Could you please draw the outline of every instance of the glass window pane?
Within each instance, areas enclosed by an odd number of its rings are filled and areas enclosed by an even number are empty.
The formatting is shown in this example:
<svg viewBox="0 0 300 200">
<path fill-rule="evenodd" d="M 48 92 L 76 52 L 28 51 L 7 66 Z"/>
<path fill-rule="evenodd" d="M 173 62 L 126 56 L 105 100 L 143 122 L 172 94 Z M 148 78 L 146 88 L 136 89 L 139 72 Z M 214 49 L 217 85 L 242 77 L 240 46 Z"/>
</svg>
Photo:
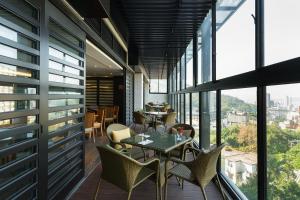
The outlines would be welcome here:
<svg viewBox="0 0 300 200">
<path fill-rule="evenodd" d="M 162 93 L 167 93 L 167 79 L 159 79 L 159 92 Z"/>
<path fill-rule="evenodd" d="M 80 85 L 80 80 L 72 78 L 66 77 L 65 79 L 65 83 L 69 84 Z"/>
<path fill-rule="evenodd" d="M 71 67 L 65 66 L 64 70 L 67 74 L 68 73 L 76 75 L 80 75 L 80 70 L 76 69 Z"/>
<path fill-rule="evenodd" d="M 255 15 L 255 0 L 240 1 L 237 5 L 234 0 L 229 2 L 226 5 L 222 4 L 223 0 L 219 0 L 216 6 L 217 27 L 216 38 L 217 43 L 216 44 L 216 68 L 217 66 L 216 75 L 217 79 L 219 79 L 253 70 L 255 69 L 255 24 L 252 16 L 250 15 Z M 231 9 L 225 11 L 224 8 L 229 8 Z M 227 5 L 231 3 L 232 1 L 232 5 Z"/>
<path fill-rule="evenodd" d="M 192 109 L 192 125 L 195 130 L 195 136 L 194 140 L 198 143 L 199 143 L 199 123 L 200 125 L 199 116 L 199 93 L 192 93 L 192 103 L 191 101 Z"/>
<path fill-rule="evenodd" d="M 181 85 L 181 89 L 185 89 L 185 82 L 186 84 L 185 78 L 186 62 L 186 54 L 184 53 L 181 58 L 181 66 L 180 70 L 181 69 L 180 73 L 181 77 L 180 76 Z"/>
<path fill-rule="evenodd" d="M 153 93 L 158 93 L 159 92 L 158 79 L 150 79 L 150 92 Z"/>
<path fill-rule="evenodd" d="M 1 6 L 0 8 L 0 17 L 1 17 L 9 21 L 14 23 L 19 26 L 27 30 L 36 34 L 37 34 L 38 30 L 37 32 L 38 29 L 34 26 L 20 18 L 10 12 L 9 12 L 3 8 Z"/>
<path fill-rule="evenodd" d="M 194 81 L 193 73 L 194 75 L 193 68 L 193 39 L 189 44 L 186 51 L 186 63 L 187 61 L 186 70 L 186 86 L 187 88 L 193 86 L 193 79 Z"/>
<path fill-rule="evenodd" d="M 0 75 L 13 76 L 28 78 L 36 78 L 37 74 L 35 70 L 32 70 L 16 66 L 2 63 L 0 63 Z"/>
<path fill-rule="evenodd" d="M 74 120 L 70 120 L 66 122 L 63 122 L 49 126 L 48 127 L 48 132 L 50 133 L 61 130 L 62 129 L 66 128 L 73 125 L 77 124 L 82 120 L 78 119 L 80 120 L 76 119 L 72 119 Z"/>
<path fill-rule="evenodd" d="M 49 47 L 49 55 L 50 55 L 57 58 L 62 59 L 64 59 L 64 53 L 53 48 Z"/>
<path fill-rule="evenodd" d="M 185 96 L 185 124 L 190 124 L 190 93 L 186 93 Z"/>
<path fill-rule="evenodd" d="M 49 60 L 49 68 L 54 69 L 59 71 L 63 71 L 63 64 L 60 64 L 60 63 Z"/>
<path fill-rule="evenodd" d="M 72 63 L 72 64 L 80 66 L 80 61 L 77 59 L 73 57 L 66 54 L 65 56 L 65 60 L 68 62 Z"/>
<path fill-rule="evenodd" d="M 16 128 L 16 127 L 29 125 L 35 123 L 36 123 L 36 116 L 23 116 L 25 117 L 12 118 L 10 119 L 0 120 L 0 132 L 3 131 L 8 130 L 6 129 Z"/>
<path fill-rule="evenodd" d="M 280 85 L 267 87 L 267 178 L 268 180 L 267 195 L 269 199 L 300 199 L 300 143 L 300 134 L 299 130 L 300 124 L 300 97 L 299 92 L 300 88 L 300 84 L 291 84 L 287 85 Z"/>
<path fill-rule="evenodd" d="M 233 184 L 238 187 L 241 192 L 249 199 L 257 199 L 257 124 L 256 126 L 257 118 L 256 93 L 256 88 L 245 88 L 247 89 L 224 90 L 221 97 L 221 106 L 222 130 L 221 134 L 222 142 L 228 144 L 222 152 L 221 161 L 221 169 L 231 184 Z"/>
<path fill-rule="evenodd" d="M 299 38 L 300 32 L 299 24 L 300 12 L 299 13 L 300 5 L 300 1 L 294 0 L 277 1 L 271 0 L 265 0 L 264 12 L 265 24 L 264 22 L 265 28 L 265 64 L 268 65 L 295 58 L 300 56 L 300 42 Z"/>
<path fill-rule="evenodd" d="M 34 100 L 18 100 L 14 101 L 0 101 L 0 113 L 5 112 L 11 112 L 21 110 L 27 110 L 36 109 L 36 101 Z"/>
<path fill-rule="evenodd" d="M 8 137 L 4 137 L 3 139 L 3 135 L 0 139 L 0 149 L 3 149 L 15 144 L 23 142 L 27 140 L 29 140 L 37 137 L 37 132 L 35 131 L 29 131 L 25 133 L 21 133 L 16 135 L 12 135 Z M 0 133 L 4 131 L 6 129 L 0 129 Z"/>
<path fill-rule="evenodd" d="M 205 18 L 198 31 L 198 78 L 197 82 L 198 84 L 207 82 L 212 81 L 212 62 L 211 64 L 212 56 L 212 41 L 211 34 L 212 36 L 211 19 L 211 10 Z"/>
<path fill-rule="evenodd" d="M 56 87 L 52 87 L 52 85 L 49 89 L 49 94 L 78 94 L 78 95 L 82 94 L 82 90 L 78 89 L 66 88 Z"/>
<path fill-rule="evenodd" d="M 15 93 L 18 94 L 37 94 L 37 90 L 35 86 L 30 86 L 26 85 L 26 86 L 16 84 L 8 83 L 1 83 L 0 81 L 0 94 L 11 94 Z"/>
</svg>

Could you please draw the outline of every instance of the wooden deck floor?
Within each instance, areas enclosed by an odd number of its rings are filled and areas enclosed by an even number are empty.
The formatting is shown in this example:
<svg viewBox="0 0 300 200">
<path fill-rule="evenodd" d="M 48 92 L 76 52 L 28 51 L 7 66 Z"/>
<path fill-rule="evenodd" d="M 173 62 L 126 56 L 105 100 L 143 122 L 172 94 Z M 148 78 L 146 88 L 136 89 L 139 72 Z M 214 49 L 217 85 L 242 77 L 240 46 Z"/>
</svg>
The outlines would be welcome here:
<svg viewBox="0 0 300 200">
<path fill-rule="evenodd" d="M 168 185 L 168 200 L 202 200 L 203 198 L 201 192 L 199 188 L 189 183 L 185 183 L 183 190 L 179 187 L 175 178 L 171 178 Z M 96 189 L 97 182 L 102 170 L 99 164 L 94 171 L 88 176 L 86 180 L 74 194 L 71 198 L 71 200 L 92 200 L 94 193 Z M 98 200 L 127 200 L 127 193 L 115 186 L 103 180 L 101 182 L 100 191 L 98 195 Z M 132 200 L 155 200 L 155 184 L 150 181 L 146 181 L 134 189 L 132 196 Z M 215 200 L 222 199 L 220 193 L 218 189 L 215 185 L 211 183 L 206 189 L 207 195 L 209 200 Z"/>
<path fill-rule="evenodd" d="M 71 200 L 92 200 L 95 190 L 96 192 L 97 182 L 102 172 L 99 155 L 96 148 L 96 145 L 99 144 L 107 143 L 108 141 L 106 137 L 96 137 L 96 144 L 88 140 L 86 142 L 86 154 L 85 158 L 86 168 L 86 174 L 87 178 L 77 191 L 72 195 Z M 203 199 L 201 191 L 198 187 L 193 185 L 186 182 L 183 190 L 179 187 L 177 182 L 175 178 L 171 178 L 168 182 L 168 200 L 199 200 Z M 102 179 L 101 184 L 100 191 L 98 195 L 98 200 L 123 200 L 127 199 L 127 193 L 115 186 L 103 180 Z M 146 181 L 134 189 L 132 196 L 132 200 L 155 200 L 155 184 L 150 181 Z M 215 200 L 222 199 L 220 193 L 218 189 L 215 185 L 211 183 L 206 189 L 207 195 L 209 200 Z"/>
</svg>

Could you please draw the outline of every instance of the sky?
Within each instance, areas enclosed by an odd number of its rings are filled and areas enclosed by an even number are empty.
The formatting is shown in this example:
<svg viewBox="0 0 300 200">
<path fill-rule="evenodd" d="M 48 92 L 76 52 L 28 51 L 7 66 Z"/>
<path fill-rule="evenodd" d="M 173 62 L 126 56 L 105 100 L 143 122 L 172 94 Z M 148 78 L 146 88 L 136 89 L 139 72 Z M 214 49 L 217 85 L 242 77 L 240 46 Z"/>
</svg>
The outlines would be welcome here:
<svg viewBox="0 0 300 200">
<path fill-rule="evenodd" d="M 255 14 L 255 0 L 246 0 L 236 13 L 217 31 L 216 40 L 217 38 L 217 79 L 226 77 L 254 70 L 255 66 L 255 25 L 251 14 Z M 300 29 L 299 25 L 300 13 L 300 0 L 287 0 L 283 1 L 279 0 L 265 0 L 265 65 L 268 65 L 300 56 Z M 300 84 L 289 84 L 291 85 L 279 86 L 273 86 L 267 87 L 267 93 L 270 93 L 272 99 L 283 99 L 287 96 L 294 97 L 300 97 Z M 249 88 L 245 89 L 223 91 L 224 94 L 235 96 L 247 102 L 252 103 L 256 103 L 256 88 Z"/>
</svg>

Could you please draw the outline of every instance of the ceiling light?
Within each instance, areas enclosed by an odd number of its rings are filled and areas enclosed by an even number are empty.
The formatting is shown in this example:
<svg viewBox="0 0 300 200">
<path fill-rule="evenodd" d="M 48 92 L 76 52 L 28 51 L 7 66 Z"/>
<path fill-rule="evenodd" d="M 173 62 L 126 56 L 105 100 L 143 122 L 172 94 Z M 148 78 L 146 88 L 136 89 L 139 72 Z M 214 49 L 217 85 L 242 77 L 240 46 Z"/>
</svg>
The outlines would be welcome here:
<svg viewBox="0 0 300 200">
<path fill-rule="evenodd" d="M 116 38 L 118 42 L 126 52 L 128 52 L 127 47 L 124 41 L 120 35 L 111 22 L 109 18 L 103 18 L 104 23 L 105 23 Z"/>
<path fill-rule="evenodd" d="M 77 18 L 78 18 L 83 21 L 84 19 L 71 5 L 66 1 L 68 0 L 63 0 L 63 2 L 73 13 L 73 14 L 77 16 Z"/>
<path fill-rule="evenodd" d="M 101 54 L 116 65 L 119 69 L 123 70 L 123 67 L 121 66 L 110 57 L 101 50 L 91 42 L 88 40 L 86 40 L 86 43 L 92 47 Z"/>
</svg>

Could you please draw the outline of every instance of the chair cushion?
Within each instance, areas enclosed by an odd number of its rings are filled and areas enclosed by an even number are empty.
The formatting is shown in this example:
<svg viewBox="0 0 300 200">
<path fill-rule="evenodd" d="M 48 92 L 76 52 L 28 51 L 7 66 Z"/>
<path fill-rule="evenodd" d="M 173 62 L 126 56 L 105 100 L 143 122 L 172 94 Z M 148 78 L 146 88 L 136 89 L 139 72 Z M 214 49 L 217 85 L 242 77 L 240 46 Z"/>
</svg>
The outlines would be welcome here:
<svg viewBox="0 0 300 200">
<path fill-rule="evenodd" d="M 112 131 L 112 135 L 111 135 L 113 142 L 119 142 L 123 139 L 125 139 L 131 137 L 130 133 L 130 129 L 128 128 L 125 129 L 116 131 Z M 121 149 L 122 147 L 121 145 L 117 144 L 115 145 L 115 149 Z M 126 146 L 126 148 L 132 148 L 132 145 L 125 144 Z"/>
<path fill-rule="evenodd" d="M 97 122 L 94 123 L 94 128 L 100 128 L 101 127 L 101 123 Z"/>
<path fill-rule="evenodd" d="M 93 128 L 85 128 L 85 133 L 89 133 L 92 132 Z"/>
</svg>

